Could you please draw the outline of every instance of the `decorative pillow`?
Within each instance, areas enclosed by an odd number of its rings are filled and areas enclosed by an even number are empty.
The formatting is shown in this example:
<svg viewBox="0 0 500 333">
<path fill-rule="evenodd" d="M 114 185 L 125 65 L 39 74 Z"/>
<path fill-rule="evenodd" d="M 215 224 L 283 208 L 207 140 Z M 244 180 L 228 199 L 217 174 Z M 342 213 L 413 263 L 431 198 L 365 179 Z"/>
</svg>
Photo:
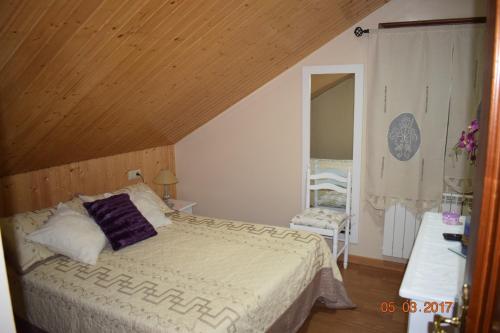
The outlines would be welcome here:
<svg viewBox="0 0 500 333">
<path fill-rule="evenodd" d="M 328 209 L 313 207 L 315 208 L 309 208 L 305 210 L 300 214 L 293 217 L 291 221 L 296 224 L 310 226 L 325 229 L 335 229 L 344 221 L 348 218 L 348 215 L 344 213 Z"/>
<path fill-rule="evenodd" d="M 45 245 L 53 252 L 65 255 L 74 260 L 88 264 L 95 265 L 100 253 L 106 244 L 106 237 L 100 229 L 90 217 L 73 210 L 64 204 L 60 203 L 54 215 L 50 216 L 47 222 L 34 232 L 30 233 L 27 237 L 31 241 Z"/>
<path fill-rule="evenodd" d="M 172 223 L 170 219 L 165 216 L 165 212 L 151 199 L 150 193 L 146 192 L 135 192 L 130 194 L 131 199 L 134 204 L 145 218 L 156 228 Z"/>
<path fill-rule="evenodd" d="M 125 193 L 129 194 L 131 200 L 144 217 L 156 228 L 172 223 L 171 220 L 165 216 L 165 214 L 173 211 L 158 197 L 154 191 L 149 188 L 145 183 L 138 183 L 138 184 L 132 185 L 116 191 L 112 193 L 106 193 L 94 196 L 89 196 L 81 195 L 78 197 L 85 202 L 89 202 L 110 197 L 117 194 Z"/>
<path fill-rule="evenodd" d="M 39 262 L 57 255 L 44 246 L 34 243 L 27 239 L 27 235 L 39 228 L 49 217 L 52 213 L 51 209 L 45 209 L 17 214 L 12 217 L 0 219 L 0 227 L 2 230 L 2 237 L 6 253 L 6 258 L 18 271 L 21 274 L 29 272 L 32 267 Z"/>
<path fill-rule="evenodd" d="M 106 236 L 114 250 L 118 250 L 124 247 L 128 246 L 158 234 L 153 226 L 147 221 L 130 199 L 129 194 L 123 193 L 99 200 L 84 203 L 83 205 L 94 219 Z"/>
<path fill-rule="evenodd" d="M 112 194 L 110 193 L 102 193 L 104 194 L 91 195 L 93 196 L 87 195 L 78 195 L 78 198 L 84 202 L 90 202 L 107 198 L 108 197 L 112 196 Z"/>
<path fill-rule="evenodd" d="M 167 213 L 173 212 L 173 210 L 167 206 L 163 200 L 147 185 L 143 182 L 128 186 L 120 190 L 113 192 L 113 194 L 126 193 L 130 194 L 131 199 L 139 195 L 145 198 L 158 207 L 162 212 Z"/>
</svg>

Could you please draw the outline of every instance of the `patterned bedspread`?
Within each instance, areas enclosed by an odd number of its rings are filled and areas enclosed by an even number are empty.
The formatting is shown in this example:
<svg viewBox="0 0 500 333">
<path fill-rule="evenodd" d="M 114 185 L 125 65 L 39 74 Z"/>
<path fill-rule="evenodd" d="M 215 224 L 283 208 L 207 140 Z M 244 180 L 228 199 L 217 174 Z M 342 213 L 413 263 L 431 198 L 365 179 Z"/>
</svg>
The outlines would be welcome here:
<svg viewBox="0 0 500 333">
<path fill-rule="evenodd" d="M 298 313 L 297 303 L 312 302 L 319 297 L 330 307 L 343 308 L 353 306 L 345 294 L 337 266 L 332 264 L 330 251 L 325 241 L 317 235 L 285 228 L 200 217 L 176 212 L 171 217 L 174 223 L 159 229 L 159 235 L 116 252 L 106 248 L 102 253 L 96 266 L 91 266 L 79 263 L 62 256 L 48 261 L 22 277 L 12 276 L 15 312 L 35 325 L 49 332 L 189 332 L 198 333 L 221 332 L 255 332 L 276 331 L 295 324 L 282 323 L 292 318 L 288 312 L 291 308 Z M 311 286 L 315 288 L 315 299 L 305 297 Z M 304 304 L 309 309 L 312 304 Z M 319 281 L 320 271 L 323 277 Z"/>
</svg>

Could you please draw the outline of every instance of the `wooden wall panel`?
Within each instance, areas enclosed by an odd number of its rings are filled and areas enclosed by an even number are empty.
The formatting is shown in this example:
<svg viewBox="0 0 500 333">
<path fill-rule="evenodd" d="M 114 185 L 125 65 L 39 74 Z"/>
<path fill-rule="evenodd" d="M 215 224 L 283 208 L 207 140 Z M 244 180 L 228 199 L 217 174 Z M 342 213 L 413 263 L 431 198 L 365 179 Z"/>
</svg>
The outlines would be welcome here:
<svg viewBox="0 0 500 333">
<path fill-rule="evenodd" d="M 76 193 L 89 194 L 94 194 L 112 191 L 137 182 L 137 180 L 128 181 L 127 176 L 127 170 L 141 169 L 146 183 L 150 186 L 162 197 L 163 191 L 162 186 L 154 184 L 152 180 L 162 168 L 171 169 L 175 174 L 175 165 L 174 146 L 164 146 L 155 148 L 68 164 L 0 178 L 0 216 L 8 216 L 14 213 L 53 206 L 59 202 L 70 200 Z M 175 186 L 171 186 L 170 192 L 175 196 Z"/>
<path fill-rule="evenodd" d="M 0 0 L 0 129 L 0 175 L 7 175 L 158 146 L 173 144 L 288 68 L 389 0 L 258 0 L 250 1 L 228 0 L 185 1 L 175 0 L 57 0 Z"/>
</svg>

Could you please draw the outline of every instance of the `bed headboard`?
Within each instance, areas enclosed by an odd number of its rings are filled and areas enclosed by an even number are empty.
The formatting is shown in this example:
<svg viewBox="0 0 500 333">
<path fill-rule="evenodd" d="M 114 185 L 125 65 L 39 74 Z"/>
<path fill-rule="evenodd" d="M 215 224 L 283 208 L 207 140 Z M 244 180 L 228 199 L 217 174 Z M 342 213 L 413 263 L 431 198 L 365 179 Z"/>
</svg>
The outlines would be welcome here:
<svg viewBox="0 0 500 333">
<path fill-rule="evenodd" d="M 170 145 L 133 152 L 68 164 L 0 178 L 0 217 L 9 216 L 16 213 L 53 206 L 59 202 L 70 200 L 76 193 L 94 194 L 112 191 L 137 182 L 136 180 L 128 181 L 127 176 L 127 171 L 140 168 L 147 184 L 160 195 L 162 195 L 162 186 L 153 184 L 152 179 L 156 176 L 160 169 L 166 168 L 175 172 L 175 165 L 174 146 Z M 175 186 L 171 186 L 170 192 L 175 198 Z"/>
</svg>

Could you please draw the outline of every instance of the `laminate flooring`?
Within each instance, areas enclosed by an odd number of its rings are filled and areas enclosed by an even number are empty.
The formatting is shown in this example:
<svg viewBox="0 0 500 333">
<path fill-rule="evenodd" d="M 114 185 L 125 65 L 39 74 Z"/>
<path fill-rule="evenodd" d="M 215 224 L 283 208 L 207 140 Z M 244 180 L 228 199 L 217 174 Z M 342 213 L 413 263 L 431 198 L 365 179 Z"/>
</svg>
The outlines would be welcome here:
<svg viewBox="0 0 500 333">
<path fill-rule="evenodd" d="M 404 274 L 398 271 L 359 264 L 350 263 L 348 269 L 341 271 L 348 294 L 357 306 L 355 310 L 333 310 L 317 307 L 313 308 L 310 315 L 298 333 L 348 333 L 352 332 L 361 333 L 399 333 L 406 332 L 407 326 L 407 314 L 401 311 L 402 302 L 406 301 L 398 296 L 399 288 Z M 382 302 L 395 302 L 398 309 L 392 313 L 382 313 L 380 306 Z"/>
</svg>

